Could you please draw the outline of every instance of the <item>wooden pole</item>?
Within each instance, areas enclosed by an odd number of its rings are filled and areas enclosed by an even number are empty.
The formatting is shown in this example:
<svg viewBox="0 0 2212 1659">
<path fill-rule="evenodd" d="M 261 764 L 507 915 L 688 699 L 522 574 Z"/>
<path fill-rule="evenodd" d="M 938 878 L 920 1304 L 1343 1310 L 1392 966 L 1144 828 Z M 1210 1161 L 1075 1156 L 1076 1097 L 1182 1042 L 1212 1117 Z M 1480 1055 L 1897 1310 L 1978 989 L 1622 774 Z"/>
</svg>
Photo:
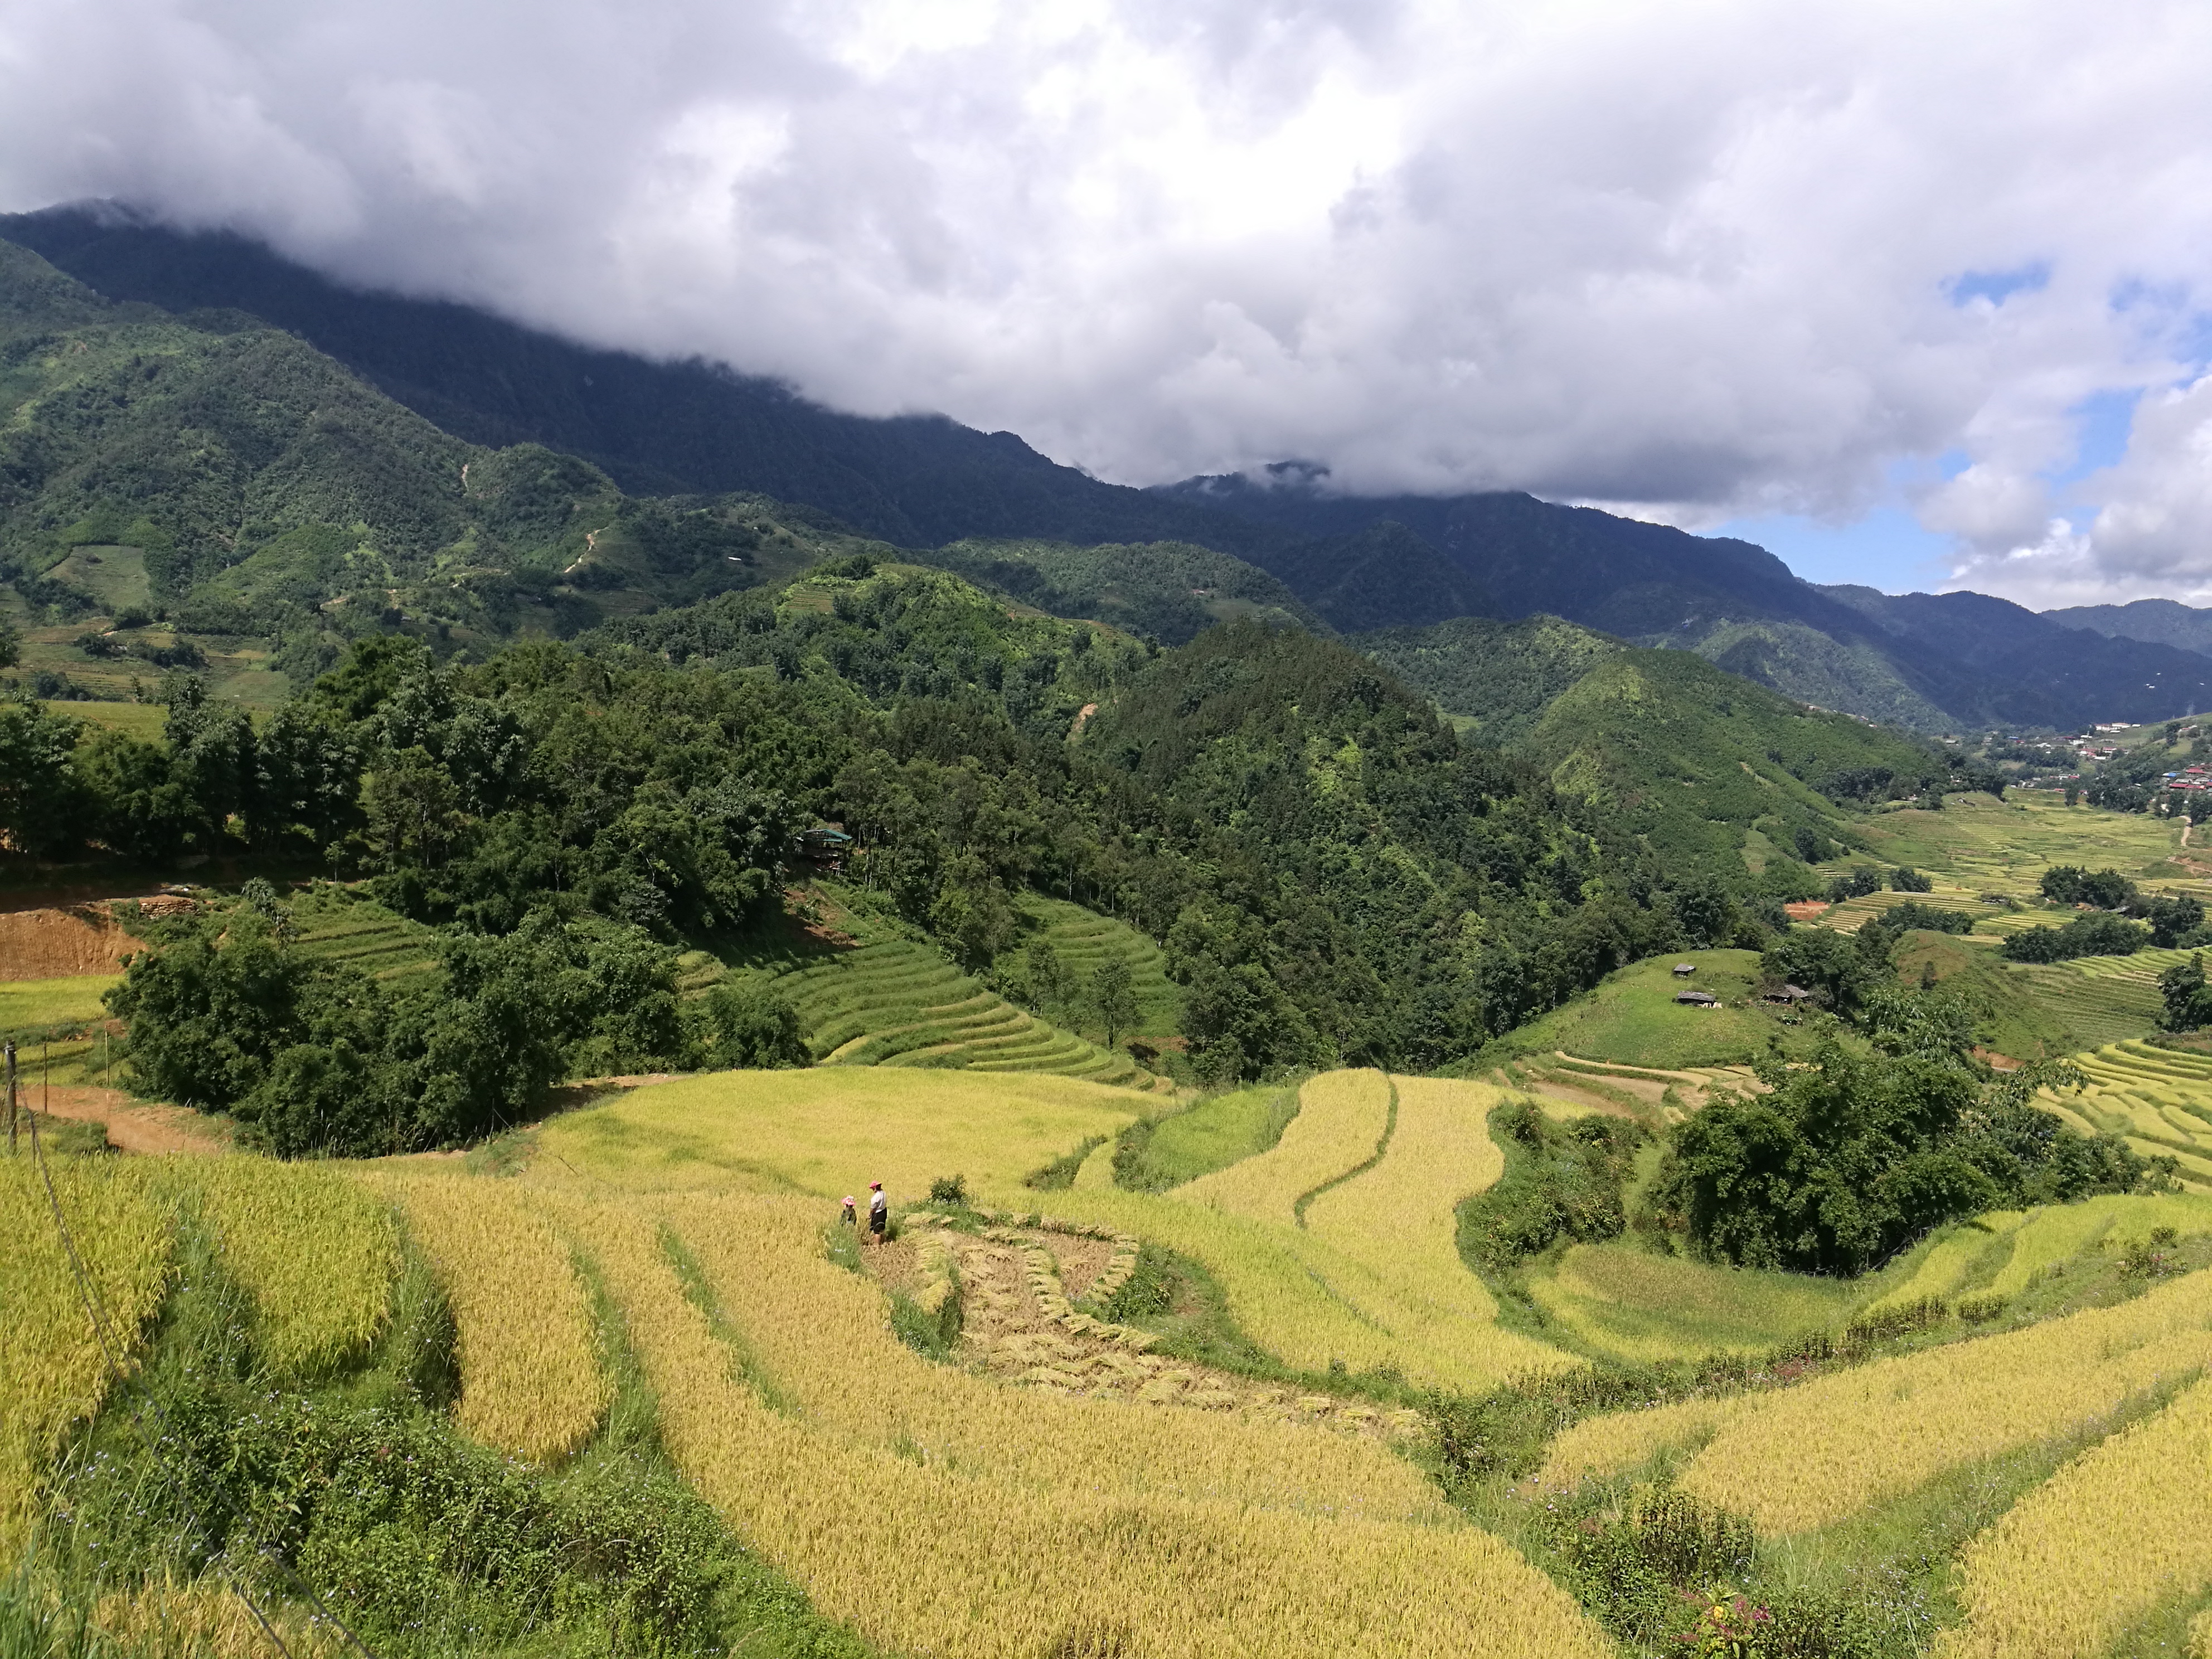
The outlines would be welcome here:
<svg viewBox="0 0 2212 1659">
<path fill-rule="evenodd" d="M 11 1156 L 15 1152 L 17 1138 L 16 1106 L 16 1046 L 11 1039 L 4 1046 L 6 1114 L 9 1150 Z"/>
</svg>

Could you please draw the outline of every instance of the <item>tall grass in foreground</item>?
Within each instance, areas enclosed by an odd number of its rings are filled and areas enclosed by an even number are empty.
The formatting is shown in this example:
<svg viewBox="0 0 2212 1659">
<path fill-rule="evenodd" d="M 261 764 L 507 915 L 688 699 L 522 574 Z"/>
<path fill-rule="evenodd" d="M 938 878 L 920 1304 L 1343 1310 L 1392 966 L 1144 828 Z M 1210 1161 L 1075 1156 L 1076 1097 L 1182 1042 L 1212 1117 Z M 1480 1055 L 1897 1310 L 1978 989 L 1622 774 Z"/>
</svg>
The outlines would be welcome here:
<svg viewBox="0 0 2212 1659">
<path fill-rule="evenodd" d="M 27 1540 L 42 1470 L 72 1425 L 95 1412 L 112 1382 L 112 1371 L 57 1225 L 38 1167 L 27 1150 L 0 1163 L 0 1237 L 8 1240 L 5 1308 L 0 1311 L 0 1559 L 14 1560 Z M 107 1340 L 124 1350 L 115 1357 L 125 1364 L 143 1326 L 158 1307 L 167 1275 L 172 1234 L 166 1212 L 151 1191 L 147 1165 L 103 1160 L 54 1162 L 54 1193 L 80 1256 L 88 1286 L 106 1316 Z"/>
</svg>

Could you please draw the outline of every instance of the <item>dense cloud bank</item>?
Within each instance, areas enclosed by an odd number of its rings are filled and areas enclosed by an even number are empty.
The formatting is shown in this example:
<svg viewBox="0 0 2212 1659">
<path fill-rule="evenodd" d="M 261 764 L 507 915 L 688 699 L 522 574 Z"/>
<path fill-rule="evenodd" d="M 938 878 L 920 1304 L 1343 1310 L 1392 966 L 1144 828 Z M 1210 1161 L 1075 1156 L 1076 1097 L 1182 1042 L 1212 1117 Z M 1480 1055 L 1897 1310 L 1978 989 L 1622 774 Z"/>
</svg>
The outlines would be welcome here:
<svg viewBox="0 0 2212 1659">
<path fill-rule="evenodd" d="M 289 7 L 235 0 L 20 0 L 0 16 L 0 207 L 114 197 L 185 225 L 236 227 L 350 280 L 473 301 L 599 343 L 726 358 L 854 410 L 936 408 L 1132 483 L 1313 456 L 1354 489 L 1522 488 L 1699 524 L 1770 511 L 1850 517 L 1900 481 L 1928 525 L 1956 536 L 1972 584 L 2051 602 L 2212 587 L 2212 391 L 2204 387 L 2212 161 L 2212 12 L 2198 4 L 1517 5 L 1104 0 L 1060 5 L 858 0 L 778 7 L 717 0 L 376 0 Z M 2073 486 L 2084 399 L 2141 395 L 2133 447 L 2118 464 Z"/>
</svg>

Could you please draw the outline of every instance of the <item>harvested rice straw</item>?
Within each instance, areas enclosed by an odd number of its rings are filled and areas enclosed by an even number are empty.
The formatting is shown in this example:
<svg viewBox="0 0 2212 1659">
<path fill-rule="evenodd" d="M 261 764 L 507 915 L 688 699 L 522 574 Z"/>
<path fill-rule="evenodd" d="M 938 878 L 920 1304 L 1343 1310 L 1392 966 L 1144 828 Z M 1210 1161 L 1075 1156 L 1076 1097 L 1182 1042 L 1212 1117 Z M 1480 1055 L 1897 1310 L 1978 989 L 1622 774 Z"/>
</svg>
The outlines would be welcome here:
<svg viewBox="0 0 2212 1659">
<path fill-rule="evenodd" d="M 670 1198 L 664 1208 L 758 1364 L 821 1430 L 876 1447 L 904 1447 L 927 1463 L 998 1476 L 1033 1488 L 1073 1487 L 1112 1493 L 1164 1492 L 1322 1512 L 1437 1520 L 1444 1512 L 1432 1487 L 1411 1464 L 1369 1439 L 1317 1431 L 1301 1425 L 1060 1398 L 930 1363 L 892 1336 L 880 1288 L 826 1260 L 820 1247 L 819 1205 L 801 1199 Z"/>
</svg>

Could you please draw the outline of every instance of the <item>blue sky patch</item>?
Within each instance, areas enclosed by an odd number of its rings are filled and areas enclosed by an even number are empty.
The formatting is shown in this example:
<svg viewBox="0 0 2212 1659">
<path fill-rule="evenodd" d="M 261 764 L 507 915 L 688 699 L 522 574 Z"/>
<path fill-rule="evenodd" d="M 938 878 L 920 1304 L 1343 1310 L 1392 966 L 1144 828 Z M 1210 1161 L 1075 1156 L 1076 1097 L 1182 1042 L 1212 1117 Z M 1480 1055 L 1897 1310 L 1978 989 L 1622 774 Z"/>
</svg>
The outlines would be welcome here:
<svg viewBox="0 0 2212 1659">
<path fill-rule="evenodd" d="M 1946 290 L 1954 306 L 1964 306 L 1977 299 L 1985 299 L 1994 305 L 2001 305 L 2014 293 L 2039 291 L 2048 284 L 2052 270 L 2048 261 L 2039 261 L 2008 271 L 1988 272 L 1968 271 L 1946 283 Z"/>
</svg>

